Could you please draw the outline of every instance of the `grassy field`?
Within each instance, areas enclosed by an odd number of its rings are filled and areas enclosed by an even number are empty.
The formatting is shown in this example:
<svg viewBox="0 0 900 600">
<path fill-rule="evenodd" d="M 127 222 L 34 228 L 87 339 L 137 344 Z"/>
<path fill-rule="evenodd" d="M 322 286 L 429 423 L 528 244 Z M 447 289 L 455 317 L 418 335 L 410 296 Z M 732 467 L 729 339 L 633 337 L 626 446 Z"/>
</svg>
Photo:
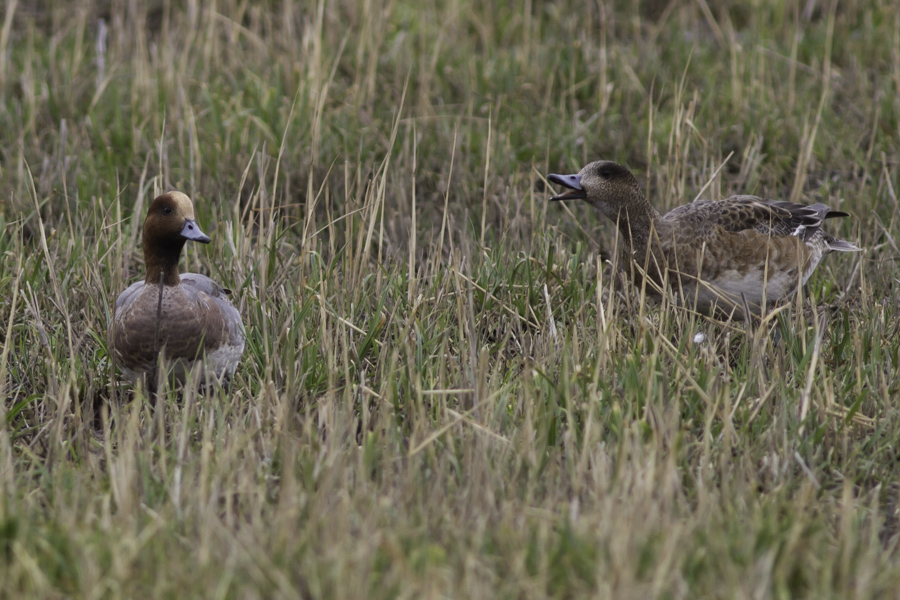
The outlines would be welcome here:
<svg viewBox="0 0 900 600">
<path fill-rule="evenodd" d="M 736 8 L 718 0 L 506 2 L 352 0 L 320 2 L 5 0 L 0 21 L 0 598 L 851 598 L 896 598 L 900 592 L 900 313 L 896 259 L 900 252 L 900 9 L 893 0 L 747 2 Z M 610 267 L 614 228 L 587 205 L 548 203 L 547 172 L 573 172 L 598 157 L 629 164 L 659 209 L 736 192 L 831 205 L 854 216 L 828 222 L 828 231 L 866 247 L 865 253 L 828 256 L 799 297 L 763 323 L 720 323 L 642 297 Z M 202 395 L 172 392 L 157 406 L 122 382 L 110 363 L 105 335 L 113 298 L 143 272 L 139 230 L 150 199 L 169 188 L 189 193 L 212 245 L 190 246 L 182 263 L 231 287 L 249 332 L 246 353 L 230 390 Z"/>
</svg>

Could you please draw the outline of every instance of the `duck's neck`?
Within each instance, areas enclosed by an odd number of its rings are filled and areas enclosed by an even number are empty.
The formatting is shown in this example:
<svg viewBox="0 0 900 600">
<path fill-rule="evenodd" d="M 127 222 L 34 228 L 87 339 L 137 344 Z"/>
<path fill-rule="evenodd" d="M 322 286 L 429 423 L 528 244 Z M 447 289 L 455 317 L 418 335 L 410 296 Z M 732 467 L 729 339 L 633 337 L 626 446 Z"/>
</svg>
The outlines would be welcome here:
<svg viewBox="0 0 900 600">
<path fill-rule="evenodd" d="M 635 191 L 634 193 L 624 197 L 602 203 L 598 206 L 603 213 L 617 225 L 625 243 L 633 250 L 644 250 L 651 237 L 651 231 L 657 226 L 660 215 L 641 192 Z"/>
<path fill-rule="evenodd" d="M 161 283 L 166 286 L 176 286 L 180 284 L 180 276 L 178 266 L 180 255 L 185 242 L 182 240 L 178 243 L 169 242 L 165 244 L 155 245 L 144 240 L 144 253 L 146 272 L 145 283 L 156 285 Z"/>
</svg>

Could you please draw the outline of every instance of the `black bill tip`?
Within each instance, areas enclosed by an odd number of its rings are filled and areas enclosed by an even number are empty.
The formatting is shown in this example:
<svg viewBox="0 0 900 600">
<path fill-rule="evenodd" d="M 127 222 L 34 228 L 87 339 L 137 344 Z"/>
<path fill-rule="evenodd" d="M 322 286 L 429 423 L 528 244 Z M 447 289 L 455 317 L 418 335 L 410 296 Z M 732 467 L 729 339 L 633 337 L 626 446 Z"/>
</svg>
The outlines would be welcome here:
<svg viewBox="0 0 900 600">
<path fill-rule="evenodd" d="M 577 174 L 566 175 L 548 174 L 548 181 L 568 188 L 572 191 L 566 193 L 550 197 L 550 201 L 556 201 L 578 199 L 586 199 L 586 193 L 581 185 L 581 175 Z"/>
<path fill-rule="evenodd" d="M 202 243 L 210 243 L 211 239 L 205 234 L 204 234 L 195 221 L 191 220 L 187 220 L 181 232 L 181 236 L 186 239 L 189 240 Z"/>
</svg>

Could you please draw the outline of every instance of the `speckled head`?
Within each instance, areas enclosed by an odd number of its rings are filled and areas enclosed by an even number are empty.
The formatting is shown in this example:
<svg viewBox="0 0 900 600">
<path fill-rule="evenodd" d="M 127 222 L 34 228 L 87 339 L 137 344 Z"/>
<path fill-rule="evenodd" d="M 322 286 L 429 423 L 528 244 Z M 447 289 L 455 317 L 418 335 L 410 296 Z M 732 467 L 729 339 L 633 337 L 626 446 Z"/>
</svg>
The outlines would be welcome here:
<svg viewBox="0 0 900 600">
<path fill-rule="evenodd" d="M 551 201 L 578 199 L 584 199 L 593 204 L 616 198 L 625 194 L 637 193 L 642 194 L 636 179 L 626 167 L 614 162 L 601 160 L 593 162 L 583 167 L 578 174 L 568 175 L 549 174 L 548 180 L 568 188 L 572 191 L 551 197 Z"/>
<path fill-rule="evenodd" d="M 146 282 L 153 284 L 164 281 L 165 285 L 177 285 L 179 281 L 177 266 L 181 251 L 187 240 L 203 243 L 210 243 L 210 239 L 199 227 L 195 220 L 193 203 L 185 193 L 172 191 L 155 198 L 148 210 L 142 234 L 143 249 L 147 271 Z"/>
<path fill-rule="evenodd" d="M 631 235 L 646 229 L 649 231 L 650 220 L 658 214 L 648 203 L 635 177 L 626 167 L 611 161 L 600 160 L 586 165 L 578 174 L 568 175 L 548 174 L 548 180 L 568 188 L 569 192 L 551 197 L 551 201 L 582 199 L 598 209 L 614 222 L 618 223 L 620 230 Z"/>
</svg>

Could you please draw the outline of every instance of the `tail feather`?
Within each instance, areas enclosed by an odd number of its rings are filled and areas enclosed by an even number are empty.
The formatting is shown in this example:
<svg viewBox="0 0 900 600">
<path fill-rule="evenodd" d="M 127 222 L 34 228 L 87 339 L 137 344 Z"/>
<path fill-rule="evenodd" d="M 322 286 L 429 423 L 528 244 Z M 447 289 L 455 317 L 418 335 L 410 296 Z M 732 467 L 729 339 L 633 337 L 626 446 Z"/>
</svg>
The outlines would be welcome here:
<svg viewBox="0 0 900 600">
<path fill-rule="evenodd" d="M 832 239 L 827 241 L 829 250 L 844 252 L 853 252 L 862 251 L 862 248 L 846 240 Z"/>
<path fill-rule="evenodd" d="M 815 212 L 820 224 L 826 219 L 846 217 L 852 216 L 846 212 L 832 209 L 826 205 L 821 203 L 816 203 L 807 208 Z M 863 250 L 855 244 L 851 242 L 834 238 L 826 233 L 825 238 L 827 246 L 830 251 L 848 252 L 856 252 Z"/>
</svg>

